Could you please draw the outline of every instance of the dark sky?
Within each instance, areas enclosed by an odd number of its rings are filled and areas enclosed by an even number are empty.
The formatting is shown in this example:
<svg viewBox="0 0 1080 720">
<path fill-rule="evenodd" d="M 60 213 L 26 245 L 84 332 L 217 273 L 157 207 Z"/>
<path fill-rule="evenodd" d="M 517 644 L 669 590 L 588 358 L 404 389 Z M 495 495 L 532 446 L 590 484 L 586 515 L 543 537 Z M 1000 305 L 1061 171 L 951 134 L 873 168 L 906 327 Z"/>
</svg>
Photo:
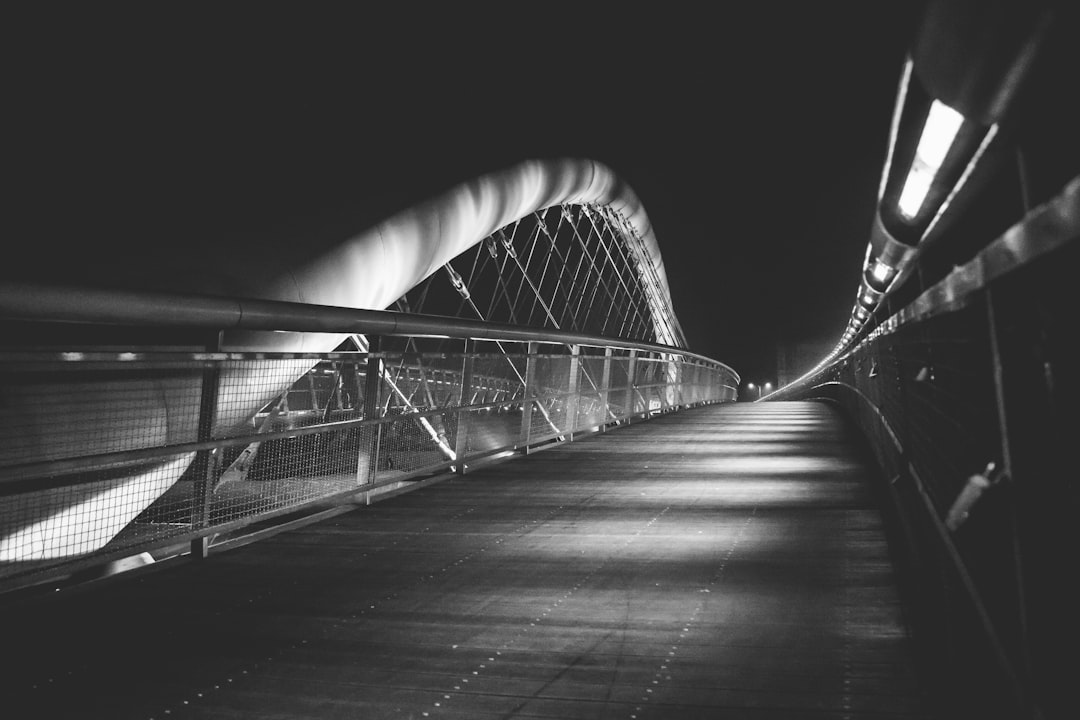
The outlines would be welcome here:
<svg viewBox="0 0 1080 720">
<path fill-rule="evenodd" d="M 306 5 L 255 13 L 255 4 L 224 13 L 214 6 L 148 11 L 134 5 L 109 16 L 56 14 L 13 23 L 15 76 L 6 105 L 14 109 L 20 250 L 8 247 L 6 273 L 32 277 L 105 262 L 117 264 L 167 245 L 212 255 L 216 244 L 265 234 L 268 246 L 311 232 L 344 236 L 456 183 L 529 157 L 584 156 L 607 162 L 636 189 L 653 221 L 668 270 L 676 309 L 693 349 L 729 363 L 748 377 L 770 377 L 778 343 L 834 340 L 842 330 L 854 297 L 885 151 L 894 94 L 919 3 L 663 4 L 619 4 L 584 10 L 576 4 L 499 4 L 465 12 L 414 7 L 398 13 L 336 15 Z"/>
</svg>

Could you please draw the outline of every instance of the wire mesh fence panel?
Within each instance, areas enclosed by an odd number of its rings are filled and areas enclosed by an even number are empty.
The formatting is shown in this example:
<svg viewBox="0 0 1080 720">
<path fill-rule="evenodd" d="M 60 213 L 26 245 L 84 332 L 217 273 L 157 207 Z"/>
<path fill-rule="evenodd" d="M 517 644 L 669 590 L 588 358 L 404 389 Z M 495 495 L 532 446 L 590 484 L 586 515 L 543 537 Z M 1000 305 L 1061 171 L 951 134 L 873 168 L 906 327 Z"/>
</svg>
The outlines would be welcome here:
<svg viewBox="0 0 1080 720">
<path fill-rule="evenodd" d="M 633 390 L 630 384 L 631 379 L 629 375 L 631 360 L 625 354 L 612 357 L 609 388 L 607 395 L 608 412 L 616 419 L 623 419 L 631 414 L 632 399 L 631 394 Z"/>
<path fill-rule="evenodd" d="M 332 372 L 324 360 L 318 356 L 272 359 L 245 357 L 233 355 L 219 361 L 208 361 L 204 370 L 215 371 L 218 377 L 216 393 L 217 398 L 212 437 L 230 437 L 246 434 L 255 429 L 259 414 L 271 403 L 281 403 L 285 398 L 283 411 L 293 414 L 297 420 L 316 421 L 320 419 L 319 412 L 328 403 L 327 392 L 320 393 L 315 378 L 324 386 L 329 380 L 328 374 Z M 198 404 L 194 408 L 197 416 Z"/>
<path fill-rule="evenodd" d="M 500 406 L 470 410 L 464 413 L 467 430 L 465 448 L 467 457 L 479 456 L 513 449 L 519 442 L 522 412 L 519 404 L 508 407 Z"/>
<path fill-rule="evenodd" d="M 524 397 L 527 368 L 527 353 L 522 349 L 507 347 L 507 355 L 500 352 L 481 352 L 476 355 L 473 362 L 473 380 L 475 388 L 482 391 L 483 395 L 477 403 L 520 401 Z"/>
<path fill-rule="evenodd" d="M 250 518 L 273 511 L 293 508 L 351 491 L 359 491 L 370 479 L 370 462 L 376 427 L 365 425 L 252 443 L 242 448 L 241 453 L 253 453 L 250 463 L 240 467 L 234 462 L 212 482 L 205 522 L 209 526 Z M 197 493 L 200 483 L 196 477 L 186 482 L 183 478 L 171 491 Z"/>
<path fill-rule="evenodd" d="M 639 357 L 636 368 L 637 373 L 635 383 L 641 403 L 641 408 L 638 412 L 655 412 L 667 406 L 669 385 L 667 375 L 669 365 L 664 359 L 653 357 Z"/>
<path fill-rule="evenodd" d="M 175 499 L 171 507 L 172 517 L 152 524 L 128 529 L 130 521 L 174 483 L 177 470 L 190 464 L 192 453 L 186 453 L 142 463 L 118 463 L 74 476 L 37 478 L 37 483 L 63 482 L 74 483 L 25 492 L 0 498 L 0 576 L 28 572 L 98 550 L 137 545 L 174 536 L 190 530 L 194 504 L 190 495 Z"/>
<path fill-rule="evenodd" d="M 185 542 L 323 502 L 336 502 L 372 489 L 461 467 L 464 460 L 589 432 L 615 420 L 704 396 L 693 388 L 693 375 L 664 356 L 613 349 L 535 343 L 482 341 L 448 343 L 397 341 L 395 349 L 366 353 L 370 338 L 352 334 L 337 352 L 310 354 L 180 352 L 8 354 L 0 366 L 0 384 L 6 411 L 0 415 L 0 579 L 28 578 L 53 569 Z"/>
<path fill-rule="evenodd" d="M 610 357 L 582 355 L 578 360 L 580 371 L 578 382 L 579 394 L 575 431 L 587 431 L 606 423 L 611 419 L 606 400 L 609 395 L 610 378 L 612 361 Z"/>
<path fill-rule="evenodd" d="M 714 390 L 712 385 L 709 381 L 712 377 L 705 367 L 696 363 L 693 367 L 695 394 L 693 402 L 699 403 L 718 400 L 721 399 L 718 393 L 720 388 L 716 388 L 717 394 L 713 394 Z"/>
<path fill-rule="evenodd" d="M 572 431 L 572 418 L 567 417 L 570 377 L 572 362 L 571 356 L 539 355 L 534 357 L 535 381 L 533 393 L 536 398 L 532 410 L 529 437 L 534 440 L 543 440 L 562 436 Z"/>
<path fill-rule="evenodd" d="M 579 395 L 576 405 L 576 413 L 573 424 L 573 432 L 587 432 L 597 430 L 606 421 L 607 410 L 600 393 L 588 392 Z"/>
<path fill-rule="evenodd" d="M 408 354 L 386 353 L 383 358 L 383 372 L 380 385 L 381 406 L 384 412 L 401 413 L 422 411 L 460 404 L 462 357 L 458 354 Z"/>
<path fill-rule="evenodd" d="M 455 449 L 458 427 L 458 413 L 457 408 L 431 414 L 405 414 L 386 417 L 380 425 L 378 460 L 375 477 L 376 482 L 389 481 L 428 468 L 445 467 L 455 459 Z"/>
<path fill-rule="evenodd" d="M 4 412 L 0 414 L 0 467 L 111 452 L 118 452 L 195 439 L 201 393 L 202 365 L 191 360 L 156 363 L 140 361 L 122 365 L 115 353 L 109 359 L 96 362 L 40 360 L 30 364 L 17 363 L 3 366 L 0 387 L 4 401 Z"/>
<path fill-rule="evenodd" d="M 679 371 L 680 383 L 680 396 L 681 402 L 688 404 L 696 404 L 702 401 L 703 397 L 703 393 L 700 384 L 699 368 L 696 364 L 685 362 L 681 362 Z"/>
<path fill-rule="evenodd" d="M 569 388 L 571 365 L 571 358 L 567 356 L 545 355 L 538 355 L 535 360 L 535 389 L 537 396 L 544 397 L 557 396 L 567 392 Z"/>
<path fill-rule="evenodd" d="M 554 438 L 565 436 L 569 431 L 567 422 L 565 402 L 563 398 L 553 397 L 531 401 L 533 407 L 530 418 L 529 439 L 531 443 L 550 440 Z"/>
</svg>

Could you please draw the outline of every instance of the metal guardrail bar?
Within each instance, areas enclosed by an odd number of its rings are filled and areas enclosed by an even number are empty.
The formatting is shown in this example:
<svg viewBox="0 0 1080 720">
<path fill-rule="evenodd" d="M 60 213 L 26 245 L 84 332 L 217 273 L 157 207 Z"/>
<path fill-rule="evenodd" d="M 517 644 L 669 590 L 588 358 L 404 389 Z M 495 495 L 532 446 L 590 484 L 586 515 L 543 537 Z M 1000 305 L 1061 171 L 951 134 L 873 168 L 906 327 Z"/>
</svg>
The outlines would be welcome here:
<svg viewBox="0 0 1080 720">
<path fill-rule="evenodd" d="M 698 360 L 725 369 L 738 379 L 738 374 L 727 365 L 708 357 L 680 348 L 620 338 L 559 330 L 532 328 L 430 315 L 420 315 L 266 300 L 46 285 L 30 283 L 0 282 L 0 318 L 24 321 L 188 328 L 212 330 L 242 330 L 363 334 L 422 337 L 458 337 L 474 339 L 608 347 L 674 354 Z"/>
</svg>

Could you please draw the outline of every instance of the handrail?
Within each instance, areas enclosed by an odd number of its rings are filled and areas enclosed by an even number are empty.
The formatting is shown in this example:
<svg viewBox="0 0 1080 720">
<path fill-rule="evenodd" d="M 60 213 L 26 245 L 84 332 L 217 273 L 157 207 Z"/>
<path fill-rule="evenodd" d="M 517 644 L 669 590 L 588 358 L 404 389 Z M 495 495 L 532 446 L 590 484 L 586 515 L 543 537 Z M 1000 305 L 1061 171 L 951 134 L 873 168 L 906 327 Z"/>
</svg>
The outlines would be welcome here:
<svg viewBox="0 0 1080 720">
<path fill-rule="evenodd" d="M 10 332 L 0 363 L 12 421 L 0 428 L 0 516 L 0 590 L 97 563 L 122 546 L 135 553 L 191 540 L 193 554 L 202 555 L 214 534 L 259 522 L 287 508 L 298 512 L 330 502 L 369 502 L 423 485 L 447 470 L 463 473 L 481 461 L 528 452 L 662 413 L 736 398 L 737 376 L 726 365 L 679 348 L 602 336 L 445 318 L 270 301 L 0 284 L 0 318 Z M 262 338 L 229 338 L 233 331 L 279 330 L 300 336 L 306 331 L 365 334 L 369 340 L 390 334 L 464 337 L 458 350 L 438 353 L 237 351 L 226 347 Z M 108 351 L 68 352 L 22 346 L 14 321 L 70 331 L 77 322 L 91 328 L 130 326 L 133 338 L 111 338 Z M 179 344 L 198 345 L 198 334 L 230 330 L 220 345 L 186 350 L 140 343 L 141 330 L 154 325 L 159 329 L 188 328 Z M 409 399 L 425 391 L 427 362 L 449 394 L 420 408 Z M 482 345 L 467 338 L 514 340 L 514 351 Z M 304 397 L 289 416 L 288 398 L 297 390 L 310 393 L 311 417 Z M 486 376 L 494 369 L 503 397 L 488 398 Z M 263 407 L 274 408 L 263 423 L 255 419 Z"/>
<path fill-rule="evenodd" d="M 896 451 L 900 470 L 900 478 L 905 472 L 909 477 L 936 538 L 939 542 L 971 604 L 980 625 L 991 648 L 994 659 L 1009 682 L 1013 693 L 1021 703 L 1026 691 L 1006 650 L 1001 637 L 991 618 L 978 587 L 946 524 L 941 518 L 925 483 L 913 464 L 895 430 L 878 405 L 869 397 L 855 386 L 842 381 L 828 381 L 811 386 L 808 393 L 833 387 L 842 388 L 850 392 L 874 413 L 878 422 L 888 435 Z"/>
<path fill-rule="evenodd" d="M 422 315 L 271 300 L 143 291 L 114 290 L 86 287 L 50 285 L 21 282 L 1 282 L 0 287 L 0 318 L 21 321 L 203 329 L 333 333 L 444 337 L 607 347 L 686 356 L 728 370 L 738 382 L 740 376 L 726 364 L 683 348 L 621 338 L 545 328 L 534 328 L 432 315 Z"/>
</svg>

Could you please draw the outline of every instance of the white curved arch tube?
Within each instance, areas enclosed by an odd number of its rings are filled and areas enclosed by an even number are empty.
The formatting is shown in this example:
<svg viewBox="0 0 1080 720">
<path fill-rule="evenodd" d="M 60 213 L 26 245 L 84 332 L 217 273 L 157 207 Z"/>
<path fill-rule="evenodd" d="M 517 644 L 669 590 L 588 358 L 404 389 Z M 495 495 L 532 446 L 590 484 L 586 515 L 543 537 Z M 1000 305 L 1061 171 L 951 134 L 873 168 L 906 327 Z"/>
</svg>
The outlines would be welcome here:
<svg viewBox="0 0 1080 720">
<path fill-rule="evenodd" d="M 260 298 L 369 309 L 386 308 L 442 266 L 499 229 L 536 211 L 562 204 L 595 204 L 608 206 L 622 214 L 638 234 L 643 251 L 630 247 L 637 261 L 645 263 L 657 279 L 657 287 L 647 284 L 659 344 L 684 345 L 670 328 L 678 328 L 677 321 L 663 322 L 671 305 L 665 270 L 652 226 L 638 197 L 606 166 L 596 161 L 563 159 L 547 161 L 529 160 L 509 169 L 485 175 L 398 214 L 349 239 L 332 250 L 298 267 L 272 269 L 260 284 Z M 322 352 L 332 350 L 342 339 L 335 335 L 302 339 L 278 333 L 276 338 L 233 335 L 228 344 L 254 349 Z"/>
<path fill-rule="evenodd" d="M 296 267 L 275 266 L 274 257 L 248 258 L 222 270 L 226 284 L 256 289 L 259 298 L 368 309 L 384 309 L 446 263 L 502 227 L 542 209 L 563 204 L 591 204 L 611 207 L 627 220 L 641 242 L 630 246 L 631 253 L 657 281 L 645 284 L 656 323 L 657 343 L 684 345 L 676 318 L 670 315 L 671 302 L 664 267 L 652 227 L 639 199 L 606 165 L 590 160 L 565 159 L 548 161 L 532 160 L 473 180 L 396 215 Z M 128 477 L 84 486 L 78 493 L 61 490 L 41 492 L 32 519 L 6 531 L 0 539 L 0 561 L 19 561 L 61 557 L 97 551 L 179 479 L 192 459 L 186 456 Z M 310 363 L 296 360 L 295 375 L 284 386 L 280 378 L 257 376 L 244 369 L 222 372 L 222 387 L 243 386 L 249 405 L 219 403 L 214 424 L 217 430 L 245 421 L 310 368 Z M 333 350 L 345 337 L 337 334 L 229 333 L 225 342 L 230 349 L 293 352 L 325 352 Z M 41 449 L 41 459 L 115 451 L 127 446 L 123 423 L 101 430 L 92 447 L 73 448 L 59 444 L 67 439 L 49 435 L 48 418 L 33 419 L 38 406 L 26 403 L 27 428 L 43 428 L 33 440 Z M 157 406 L 144 409 L 145 414 L 165 419 L 159 433 L 172 443 L 196 440 L 193 418 L 175 418 L 168 412 L 169 398 L 162 396 Z M 220 291 L 222 276 L 213 279 L 169 283 L 176 289 L 191 292 Z M 14 498 L 0 499 L 0 517 L 15 517 Z M 173 393 L 194 398 L 200 393 L 197 379 Z M 109 402 L 104 388 L 85 388 L 88 394 Z"/>
</svg>

